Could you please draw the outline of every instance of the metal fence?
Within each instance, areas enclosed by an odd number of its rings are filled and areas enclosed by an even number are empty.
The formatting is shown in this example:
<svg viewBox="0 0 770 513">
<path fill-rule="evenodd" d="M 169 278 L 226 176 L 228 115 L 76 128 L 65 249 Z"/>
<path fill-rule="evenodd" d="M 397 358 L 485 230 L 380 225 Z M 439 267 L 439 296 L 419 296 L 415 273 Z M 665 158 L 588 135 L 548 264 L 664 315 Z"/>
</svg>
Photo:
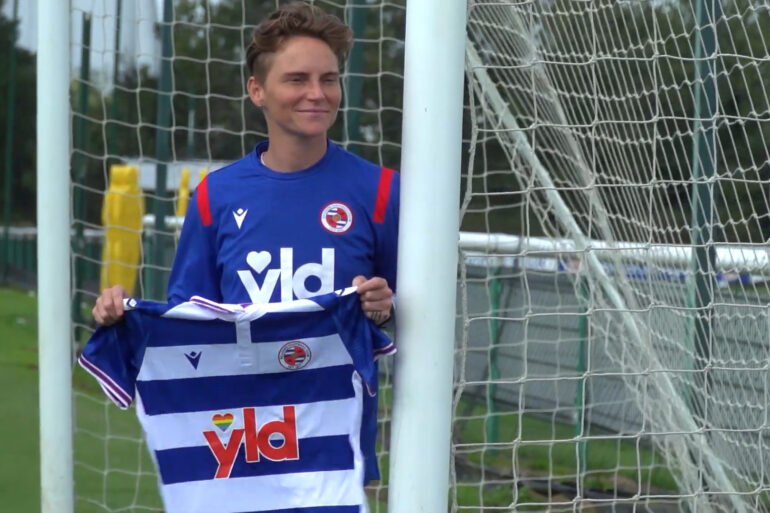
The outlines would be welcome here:
<svg viewBox="0 0 770 513">
<path fill-rule="evenodd" d="M 611 357 L 607 345 L 624 345 L 620 328 L 614 334 L 611 326 L 620 326 L 617 311 L 590 311 L 578 281 L 555 259 L 513 258 L 507 266 L 466 265 L 466 279 L 458 283 L 458 343 L 455 374 L 466 395 L 501 411 L 540 416 L 569 424 L 583 423 L 585 434 L 608 433 L 641 437 L 655 428 L 645 424 L 637 401 L 644 397 L 645 372 L 630 373 Z M 676 277 L 650 288 L 648 278 L 640 275 L 632 282 L 639 304 L 648 305 L 633 316 L 649 327 L 657 357 L 677 385 L 686 403 L 700 405 L 713 449 L 738 471 L 757 477 L 770 466 L 770 452 L 761 449 L 770 446 L 770 425 L 767 415 L 770 404 L 770 301 L 765 286 L 723 284 L 715 293 L 712 315 L 711 361 L 705 391 L 692 388 L 696 353 L 690 345 L 692 311 L 686 307 L 686 284 Z"/>
</svg>

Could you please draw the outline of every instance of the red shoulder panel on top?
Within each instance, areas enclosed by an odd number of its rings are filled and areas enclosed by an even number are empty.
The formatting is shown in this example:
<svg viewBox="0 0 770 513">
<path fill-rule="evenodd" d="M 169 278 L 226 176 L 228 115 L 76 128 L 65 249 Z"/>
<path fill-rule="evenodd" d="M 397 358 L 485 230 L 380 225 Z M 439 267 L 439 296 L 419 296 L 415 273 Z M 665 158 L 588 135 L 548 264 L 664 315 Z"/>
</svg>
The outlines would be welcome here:
<svg viewBox="0 0 770 513">
<path fill-rule="evenodd" d="M 386 211 L 389 200 L 393 175 L 396 172 L 391 168 L 381 167 L 381 170 L 379 182 L 374 210 L 373 217 L 374 222 L 379 223 L 383 223 L 385 220 Z"/>
<path fill-rule="evenodd" d="M 197 206 L 203 226 L 208 226 L 212 224 L 212 218 L 209 199 L 207 181 L 208 177 L 205 177 L 198 185 L 196 191 L 196 196 Z"/>
</svg>

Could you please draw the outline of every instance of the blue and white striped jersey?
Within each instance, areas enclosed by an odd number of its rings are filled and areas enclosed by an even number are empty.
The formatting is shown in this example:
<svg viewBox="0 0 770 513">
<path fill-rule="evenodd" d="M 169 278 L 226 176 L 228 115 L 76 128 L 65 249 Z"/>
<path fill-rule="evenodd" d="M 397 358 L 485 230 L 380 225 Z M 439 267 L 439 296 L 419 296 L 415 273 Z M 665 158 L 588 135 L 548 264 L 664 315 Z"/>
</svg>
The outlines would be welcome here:
<svg viewBox="0 0 770 513">
<path fill-rule="evenodd" d="M 161 492 L 167 513 L 301 512 L 321 510 L 329 513 L 366 511 L 366 498 L 363 490 L 364 464 L 360 439 L 363 397 L 377 392 L 376 358 L 396 351 L 391 341 L 364 316 L 354 287 L 343 291 L 296 301 L 245 306 L 220 304 L 197 297 L 175 306 L 133 299 L 123 322 L 96 331 L 85 347 L 78 362 L 97 379 L 107 395 L 122 409 L 134 402 L 160 476 Z"/>
</svg>

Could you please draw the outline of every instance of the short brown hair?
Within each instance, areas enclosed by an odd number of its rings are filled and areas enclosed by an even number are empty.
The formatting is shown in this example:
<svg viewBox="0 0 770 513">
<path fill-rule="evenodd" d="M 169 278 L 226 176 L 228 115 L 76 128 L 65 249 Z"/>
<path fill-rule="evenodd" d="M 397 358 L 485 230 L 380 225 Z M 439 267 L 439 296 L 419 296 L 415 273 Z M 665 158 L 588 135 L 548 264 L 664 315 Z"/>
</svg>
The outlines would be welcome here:
<svg viewBox="0 0 770 513">
<path fill-rule="evenodd" d="M 339 64 L 343 63 L 352 46 L 353 40 L 352 30 L 335 16 L 327 13 L 315 6 L 302 2 L 285 5 L 273 12 L 258 25 L 253 32 L 252 39 L 246 50 L 246 61 L 249 72 L 257 79 L 264 80 L 269 64 L 267 57 L 277 51 L 290 38 L 294 36 L 307 36 L 316 38 L 325 42 L 337 57 Z"/>
</svg>

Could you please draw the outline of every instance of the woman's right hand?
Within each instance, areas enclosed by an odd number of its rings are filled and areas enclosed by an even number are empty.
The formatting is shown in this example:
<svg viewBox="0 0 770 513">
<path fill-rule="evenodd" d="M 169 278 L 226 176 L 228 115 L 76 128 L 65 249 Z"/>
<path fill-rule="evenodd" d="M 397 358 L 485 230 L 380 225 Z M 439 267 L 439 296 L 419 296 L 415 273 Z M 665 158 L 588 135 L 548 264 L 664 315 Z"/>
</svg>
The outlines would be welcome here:
<svg viewBox="0 0 770 513">
<path fill-rule="evenodd" d="M 92 311 L 92 315 L 97 323 L 103 326 L 108 326 L 120 320 L 124 313 L 123 300 L 128 294 L 125 288 L 119 285 L 103 290 L 101 294 L 97 299 Z"/>
</svg>

